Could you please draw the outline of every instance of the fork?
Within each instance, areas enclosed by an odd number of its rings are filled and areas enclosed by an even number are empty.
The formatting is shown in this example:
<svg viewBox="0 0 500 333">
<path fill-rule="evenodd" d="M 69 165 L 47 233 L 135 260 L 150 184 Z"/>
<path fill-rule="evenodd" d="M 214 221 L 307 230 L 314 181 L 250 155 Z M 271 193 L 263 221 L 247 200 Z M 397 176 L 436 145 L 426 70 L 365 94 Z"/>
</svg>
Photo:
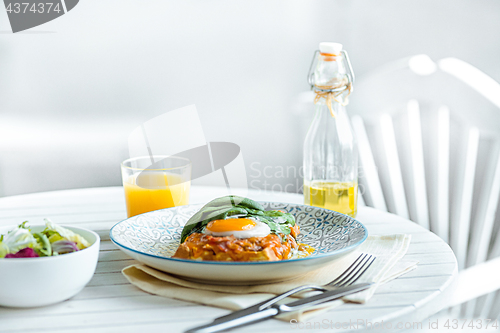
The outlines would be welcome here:
<svg viewBox="0 0 500 333">
<path fill-rule="evenodd" d="M 377 256 L 361 253 L 355 261 L 342 273 L 334 280 L 322 286 L 316 285 L 307 285 L 299 286 L 283 293 L 273 298 L 258 304 L 260 310 L 264 309 L 274 304 L 283 299 L 299 292 L 304 291 L 309 289 L 321 291 L 326 291 L 336 289 L 336 288 L 349 286 L 355 283 L 368 269 L 372 265 Z"/>
<path fill-rule="evenodd" d="M 227 320 L 234 317 L 235 318 L 240 316 L 242 312 L 246 312 L 250 310 L 261 311 L 275 304 L 281 300 L 292 295 L 309 289 L 321 291 L 326 291 L 336 289 L 336 288 L 349 286 L 355 283 L 368 269 L 372 265 L 376 258 L 374 255 L 372 255 L 361 253 L 355 261 L 342 273 L 334 280 L 322 286 L 316 285 L 305 285 L 297 287 L 270 299 L 254 305 L 248 308 L 236 311 L 224 316 L 215 319 L 214 323 Z"/>
</svg>

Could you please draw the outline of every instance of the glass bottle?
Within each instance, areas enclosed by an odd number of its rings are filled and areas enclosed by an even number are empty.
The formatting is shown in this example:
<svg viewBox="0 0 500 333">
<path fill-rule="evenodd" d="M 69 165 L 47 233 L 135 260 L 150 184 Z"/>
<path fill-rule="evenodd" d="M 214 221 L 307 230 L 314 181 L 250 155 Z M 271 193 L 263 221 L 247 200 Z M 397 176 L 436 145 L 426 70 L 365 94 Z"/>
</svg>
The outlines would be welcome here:
<svg viewBox="0 0 500 333">
<path fill-rule="evenodd" d="M 354 78 L 347 54 L 339 43 L 321 43 L 319 53 L 313 60 L 309 76 L 309 81 L 316 95 L 315 100 L 315 115 L 306 136 L 303 153 L 304 173 L 304 200 L 305 204 L 333 210 L 354 217 L 357 213 L 358 179 L 358 155 L 356 143 L 346 111 L 347 98 L 351 91 Z M 312 70 L 316 61 L 314 72 Z"/>
</svg>

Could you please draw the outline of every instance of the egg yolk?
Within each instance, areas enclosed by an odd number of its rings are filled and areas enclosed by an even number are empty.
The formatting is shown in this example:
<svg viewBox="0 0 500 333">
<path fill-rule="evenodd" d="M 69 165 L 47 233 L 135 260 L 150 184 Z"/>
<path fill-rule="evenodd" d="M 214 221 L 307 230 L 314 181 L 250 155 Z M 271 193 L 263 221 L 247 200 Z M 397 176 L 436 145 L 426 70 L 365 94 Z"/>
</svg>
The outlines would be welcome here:
<svg viewBox="0 0 500 333">
<path fill-rule="evenodd" d="M 253 228 L 257 225 L 255 221 L 245 218 L 241 218 L 239 219 L 235 219 L 215 220 L 210 222 L 206 227 L 209 231 L 214 232 L 237 231 L 249 230 Z"/>
</svg>

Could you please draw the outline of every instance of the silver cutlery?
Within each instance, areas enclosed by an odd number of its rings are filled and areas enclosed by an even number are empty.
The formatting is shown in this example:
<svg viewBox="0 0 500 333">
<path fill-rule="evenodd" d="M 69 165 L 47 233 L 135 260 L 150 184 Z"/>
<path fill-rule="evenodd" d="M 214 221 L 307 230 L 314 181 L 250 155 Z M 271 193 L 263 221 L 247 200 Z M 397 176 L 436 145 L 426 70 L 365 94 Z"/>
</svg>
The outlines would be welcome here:
<svg viewBox="0 0 500 333">
<path fill-rule="evenodd" d="M 367 270 L 373 263 L 377 257 L 371 255 L 362 253 L 345 271 L 334 280 L 322 286 L 314 285 L 306 285 L 297 287 L 275 297 L 252 306 L 248 308 L 236 311 L 224 316 L 217 318 L 211 323 L 190 329 L 184 333 L 209 333 L 216 332 L 268 319 L 282 313 L 303 310 L 319 304 L 340 298 L 350 294 L 364 290 L 370 287 L 373 283 L 364 283 L 353 285 Z M 289 303 L 278 305 L 277 302 L 296 293 L 310 289 L 321 291 L 325 291 L 321 294 L 308 297 Z"/>
</svg>

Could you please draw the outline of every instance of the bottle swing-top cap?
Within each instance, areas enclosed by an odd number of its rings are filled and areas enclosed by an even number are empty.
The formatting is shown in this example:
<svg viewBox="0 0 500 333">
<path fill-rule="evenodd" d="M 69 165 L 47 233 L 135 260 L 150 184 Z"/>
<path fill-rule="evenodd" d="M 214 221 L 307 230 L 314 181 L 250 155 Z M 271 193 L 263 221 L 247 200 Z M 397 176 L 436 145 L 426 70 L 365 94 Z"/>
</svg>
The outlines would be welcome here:
<svg viewBox="0 0 500 333">
<path fill-rule="evenodd" d="M 348 104 L 348 98 L 352 90 L 352 85 L 354 81 L 354 76 L 347 52 L 343 49 L 343 45 L 339 43 L 329 42 L 321 42 L 319 45 L 319 49 L 315 53 L 309 69 L 308 80 L 309 83 L 316 94 L 314 102 L 316 104 L 321 100 L 326 100 L 326 104 L 330 110 L 333 117 L 335 117 L 334 111 L 332 107 L 332 100 L 344 106 Z M 316 83 L 315 64 L 319 61 L 327 62 L 336 61 L 337 57 L 342 57 L 337 61 L 344 63 L 347 71 L 341 75 L 334 76 L 327 82 L 321 82 L 325 80 L 319 80 Z"/>
<path fill-rule="evenodd" d="M 343 45 L 339 43 L 327 42 L 321 42 L 319 45 L 319 47 L 320 53 L 331 54 L 335 55 L 339 55 L 341 53 L 343 46 Z"/>
<path fill-rule="evenodd" d="M 347 66 L 347 71 L 345 74 L 348 81 L 348 85 L 351 86 L 354 82 L 354 75 L 350 61 L 347 52 L 343 49 L 343 45 L 339 43 L 327 42 L 321 42 L 319 45 L 319 50 L 316 50 L 313 56 L 310 66 L 308 74 L 308 81 L 312 88 L 318 90 L 332 92 L 337 92 L 341 91 L 346 90 L 346 86 L 336 88 L 326 89 L 318 89 L 318 87 L 315 87 L 315 76 L 314 72 L 317 61 L 320 54 L 328 55 L 341 56 L 342 60 Z"/>
</svg>

